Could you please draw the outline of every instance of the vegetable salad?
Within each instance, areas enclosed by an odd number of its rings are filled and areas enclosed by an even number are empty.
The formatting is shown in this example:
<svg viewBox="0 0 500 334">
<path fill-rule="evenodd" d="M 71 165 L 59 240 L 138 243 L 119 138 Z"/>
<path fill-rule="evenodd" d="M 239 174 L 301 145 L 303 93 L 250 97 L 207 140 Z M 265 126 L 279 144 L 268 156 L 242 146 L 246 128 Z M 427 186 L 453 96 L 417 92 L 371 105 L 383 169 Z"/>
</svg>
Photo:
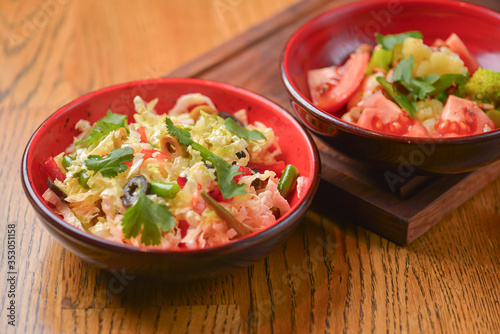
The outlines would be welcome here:
<svg viewBox="0 0 500 334">
<path fill-rule="evenodd" d="M 376 34 L 376 47 L 364 44 L 351 54 L 346 64 L 308 71 L 308 80 L 313 103 L 323 110 L 348 122 L 373 131 L 402 136 L 417 137 L 456 137 L 485 133 L 500 127 L 500 73 L 490 70 L 480 68 L 478 63 L 458 36 L 454 34 L 444 41 L 438 38 L 432 45 L 424 44 L 422 34 L 416 30 L 394 35 L 384 35 Z"/>
<path fill-rule="evenodd" d="M 155 110 L 157 99 L 146 103 L 140 96 L 134 99 L 135 109 L 134 122 L 129 124 L 127 116 L 108 111 L 107 115 L 93 124 L 81 119 L 75 126 L 81 132 L 65 152 L 47 159 L 45 168 L 49 176 L 48 183 L 49 187 L 43 196 L 68 223 L 95 235 L 124 244 L 165 249 L 196 249 L 221 245 L 273 224 L 291 209 L 286 197 L 296 190 L 298 197 L 305 180 L 296 168 L 279 160 L 281 150 L 273 130 L 260 122 L 248 124 L 246 110 L 242 109 L 233 114 L 218 110 L 210 98 L 199 94 L 189 94 L 180 97 L 168 114 L 158 115 Z"/>
</svg>

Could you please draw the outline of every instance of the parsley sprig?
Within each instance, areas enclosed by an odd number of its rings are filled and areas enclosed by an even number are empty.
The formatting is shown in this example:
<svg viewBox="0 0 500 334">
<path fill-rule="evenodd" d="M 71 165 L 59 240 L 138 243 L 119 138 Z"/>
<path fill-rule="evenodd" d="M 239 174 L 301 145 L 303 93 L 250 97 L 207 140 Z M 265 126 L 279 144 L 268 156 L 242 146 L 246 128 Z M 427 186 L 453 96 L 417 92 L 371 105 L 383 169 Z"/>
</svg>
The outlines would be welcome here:
<svg viewBox="0 0 500 334">
<path fill-rule="evenodd" d="M 199 152 L 203 160 L 211 162 L 215 168 L 217 173 L 219 187 L 224 198 L 227 199 L 231 198 L 237 195 L 246 193 L 245 187 L 248 187 L 244 184 L 238 184 L 232 179 L 237 175 L 242 173 L 238 172 L 239 166 L 233 166 L 220 157 L 212 153 L 206 148 L 192 140 L 189 132 L 185 130 L 176 127 L 170 118 L 166 117 L 166 124 L 168 132 L 177 138 L 181 144 L 191 147 Z"/>
<path fill-rule="evenodd" d="M 122 220 L 123 231 L 125 238 L 137 237 L 142 229 L 141 239 L 141 243 L 145 245 L 155 245 L 161 243 L 161 231 L 167 232 L 174 227 L 175 220 L 169 208 L 165 205 L 157 203 L 147 197 L 139 186 L 139 194 L 137 202 L 132 206 L 127 209 Z"/>
<path fill-rule="evenodd" d="M 127 128 L 127 116 L 119 114 L 112 113 L 111 110 L 108 110 L 107 115 L 95 123 L 92 129 L 85 139 L 82 140 L 75 143 L 75 145 L 80 146 L 87 147 L 98 141 L 103 137 L 113 131 L 121 127 Z"/>
<path fill-rule="evenodd" d="M 132 161 L 133 157 L 134 150 L 130 147 L 124 147 L 126 148 L 115 149 L 110 152 L 107 157 L 102 157 L 98 155 L 90 155 L 86 161 L 85 160 L 85 164 L 89 170 L 92 170 L 96 172 L 101 172 L 102 176 L 110 178 L 115 177 L 121 172 L 125 171 L 129 167 L 123 162 L 128 162 Z"/>
</svg>

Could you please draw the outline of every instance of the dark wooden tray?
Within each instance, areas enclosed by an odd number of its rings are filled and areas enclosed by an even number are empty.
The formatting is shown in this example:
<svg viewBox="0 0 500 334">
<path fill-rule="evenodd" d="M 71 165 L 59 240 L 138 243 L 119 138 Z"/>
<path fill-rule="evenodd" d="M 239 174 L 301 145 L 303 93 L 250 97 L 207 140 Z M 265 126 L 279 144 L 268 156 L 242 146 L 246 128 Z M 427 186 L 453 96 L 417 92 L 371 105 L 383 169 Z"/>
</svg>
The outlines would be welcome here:
<svg viewBox="0 0 500 334">
<path fill-rule="evenodd" d="M 441 220 L 448 214 L 487 185 L 500 176 L 500 161 L 470 173 L 456 175 L 433 177 L 412 177 L 400 187 L 392 191 L 388 187 L 383 175 L 367 168 L 325 145 L 321 140 L 315 138 L 322 159 L 322 184 L 314 202 L 321 204 L 322 212 L 335 217 L 344 216 L 398 244 L 409 244 Z M 350 0 L 340 1 L 309 0 L 298 3 L 279 14 L 173 71 L 167 76 L 174 77 L 196 77 L 225 82 L 240 86 L 263 95 L 279 104 L 293 114 L 286 91 L 280 78 L 279 64 L 282 48 L 290 36 L 303 24 L 317 15 L 330 9 L 354 1 Z M 481 3 L 499 11 L 500 4 L 494 1 Z"/>
</svg>

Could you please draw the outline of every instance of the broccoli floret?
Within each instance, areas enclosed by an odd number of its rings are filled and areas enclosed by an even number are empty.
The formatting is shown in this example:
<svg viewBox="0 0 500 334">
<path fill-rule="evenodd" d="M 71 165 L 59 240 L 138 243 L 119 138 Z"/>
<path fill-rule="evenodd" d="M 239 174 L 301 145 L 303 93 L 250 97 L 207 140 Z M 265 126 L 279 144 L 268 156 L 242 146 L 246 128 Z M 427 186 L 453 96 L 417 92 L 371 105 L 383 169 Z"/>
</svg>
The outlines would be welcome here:
<svg viewBox="0 0 500 334">
<path fill-rule="evenodd" d="M 473 75 L 469 81 L 460 89 L 459 95 L 462 97 L 470 96 L 472 100 L 483 103 L 489 103 L 495 105 L 498 109 L 500 106 L 500 72 L 496 72 L 491 70 L 479 68 Z"/>
</svg>

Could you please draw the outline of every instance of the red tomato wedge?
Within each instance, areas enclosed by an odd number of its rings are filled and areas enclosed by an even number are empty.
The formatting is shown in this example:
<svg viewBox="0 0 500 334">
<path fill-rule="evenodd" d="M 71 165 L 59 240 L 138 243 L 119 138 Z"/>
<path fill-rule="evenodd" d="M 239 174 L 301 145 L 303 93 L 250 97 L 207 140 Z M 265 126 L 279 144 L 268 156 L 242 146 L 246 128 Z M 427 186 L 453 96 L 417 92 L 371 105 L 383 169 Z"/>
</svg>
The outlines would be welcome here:
<svg viewBox="0 0 500 334">
<path fill-rule="evenodd" d="M 472 135 L 487 132 L 495 128 L 493 121 L 483 112 L 476 102 L 460 98 L 453 95 L 450 95 L 447 100 L 440 119 L 435 125 L 435 128 L 439 136 L 451 137 Z"/>
<path fill-rule="evenodd" d="M 408 113 L 407 113 L 400 108 L 393 102 L 389 100 L 379 91 L 357 105 L 363 110 L 359 118 L 357 125 L 366 129 L 374 131 L 381 132 L 393 135 L 413 137 L 429 137 L 428 132 L 419 120 L 411 118 Z"/>
<path fill-rule="evenodd" d="M 322 110 L 336 116 L 336 112 L 340 110 L 354 94 L 364 77 L 370 56 L 369 52 L 358 49 L 356 52 L 352 53 L 346 63 L 340 66 L 334 66 L 318 69 L 308 71 L 308 82 L 313 103 Z"/>
<path fill-rule="evenodd" d="M 459 55 L 460 58 L 468 69 L 471 75 L 479 68 L 479 64 L 476 59 L 472 56 L 467 48 L 463 42 L 459 37 L 459 36 L 454 33 L 452 33 L 444 43 L 453 52 Z"/>
</svg>

